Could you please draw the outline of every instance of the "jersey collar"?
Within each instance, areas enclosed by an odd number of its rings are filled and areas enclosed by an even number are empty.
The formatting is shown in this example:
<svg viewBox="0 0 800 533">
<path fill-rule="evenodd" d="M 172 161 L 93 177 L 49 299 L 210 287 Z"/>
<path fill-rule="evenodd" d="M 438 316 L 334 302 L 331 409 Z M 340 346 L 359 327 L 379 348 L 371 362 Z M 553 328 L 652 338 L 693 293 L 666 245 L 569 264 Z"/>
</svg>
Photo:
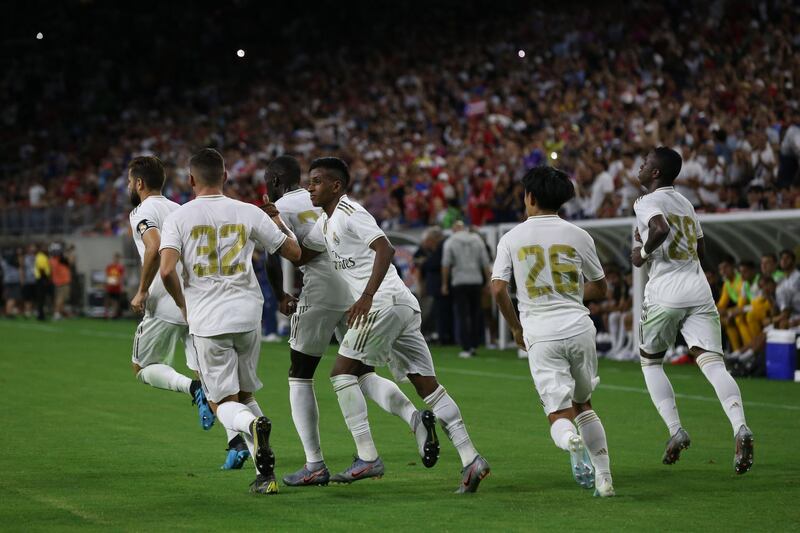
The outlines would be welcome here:
<svg viewBox="0 0 800 533">
<path fill-rule="evenodd" d="M 291 191 L 284 193 L 284 197 L 296 194 L 301 193 L 306 190 L 301 187 L 302 188 L 295 189 Z"/>
<path fill-rule="evenodd" d="M 530 216 L 526 219 L 528 220 L 535 219 L 555 219 L 559 218 L 558 215 L 552 214 L 554 215 L 539 215 Z"/>
<path fill-rule="evenodd" d="M 216 195 L 204 195 L 196 196 L 196 199 L 210 199 L 223 198 L 224 196 L 223 194 L 220 194 Z"/>
<path fill-rule="evenodd" d="M 662 191 L 674 191 L 674 186 L 667 186 L 665 187 L 660 187 L 654 190 L 653 192 Z"/>
</svg>

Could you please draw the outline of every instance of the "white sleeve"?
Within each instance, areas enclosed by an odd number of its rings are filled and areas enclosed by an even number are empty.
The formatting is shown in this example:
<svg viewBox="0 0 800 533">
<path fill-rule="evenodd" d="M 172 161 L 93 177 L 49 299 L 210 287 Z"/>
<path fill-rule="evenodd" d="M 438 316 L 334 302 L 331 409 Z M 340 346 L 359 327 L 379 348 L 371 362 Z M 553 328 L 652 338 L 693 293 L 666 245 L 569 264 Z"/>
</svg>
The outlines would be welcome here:
<svg viewBox="0 0 800 533">
<path fill-rule="evenodd" d="M 500 242 L 498 243 L 496 256 L 492 272 L 492 280 L 500 280 L 510 282 L 513 274 L 513 263 L 510 249 L 506 240 L 501 238 Z"/>
<path fill-rule="evenodd" d="M 163 224 L 161 235 L 160 250 L 167 248 L 175 249 L 180 253 L 182 250 L 182 242 L 180 233 L 174 212 L 167 217 Z"/>
<path fill-rule="evenodd" d="M 153 213 L 144 206 L 141 206 L 130 213 L 130 223 L 133 232 L 138 234 L 141 238 L 148 230 L 154 229 L 158 230 L 159 228 L 156 222 L 156 218 Z"/>
<path fill-rule="evenodd" d="M 655 202 L 650 195 L 645 195 L 634 205 L 634 209 L 637 219 L 642 222 L 645 227 L 647 227 L 650 220 L 655 216 L 660 215 L 666 217 L 663 211 Z"/>
<path fill-rule="evenodd" d="M 326 244 L 322 230 L 323 219 L 320 217 L 306 236 L 302 244 L 308 249 L 319 252 L 324 252 L 326 249 Z"/>
<path fill-rule="evenodd" d="M 369 246 L 376 240 L 386 235 L 378 225 L 373 216 L 364 210 L 355 210 L 355 212 L 347 217 L 347 228 L 359 238 L 363 242 Z"/>
<path fill-rule="evenodd" d="M 269 254 L 274 254 L 285 242 L 288 236 L 281 231 L 268 215 L 256 207 L 257 213 L 252 229 L 251 238 L 262 245 Z"/>
<path fill-rule="evenodd" d="M 589 281 L 598 281 L 604 278 L 605 275 L 601 263 L 597 254 L 595 244 L 591 236 L 587 232 L 584 236 L 585 241 L 579 253 L 580 253 L 582 261 L 582 270 L 585 278 Z"/>
<path fill-rule="evenodd" d="M 444 267 L 452 267 L 452 249 L 450 239 L 449 237 L 443 244 L 442 265 Z"/>
</svg>

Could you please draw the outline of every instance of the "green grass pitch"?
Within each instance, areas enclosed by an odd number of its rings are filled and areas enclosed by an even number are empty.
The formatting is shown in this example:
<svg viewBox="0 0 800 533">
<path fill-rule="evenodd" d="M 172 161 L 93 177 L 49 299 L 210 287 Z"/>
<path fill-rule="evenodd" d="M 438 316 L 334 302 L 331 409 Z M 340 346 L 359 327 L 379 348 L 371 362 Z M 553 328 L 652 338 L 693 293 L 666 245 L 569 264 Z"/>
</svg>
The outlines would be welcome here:
<svg viewBox="0 0 800 533">
<path fill-rule="evenodd" d="M 576 485 L 570 475 L 567 455 L 554 447 L 525 363 L 510 352 L 482 351 L 475 360 L 458 360 L 455 349 L 433 349 L 440 379 L 459 404 L 474 442 L 493 468 L 476 495 L 453 495 L 460 478 L 460 462 L 443 434 L 441 461 L 430 471 L 421 466 L 412 436 L 403 422 L 369 403 L 373 434 L 386 467 L 386 477 L 354 484 L 294 489 L 282 487 L 279 496 L 250 495 L 247 488 L 255 473 L 250 461 L 243 471 L 220 472 L 226 442 L 220 425 L 203 432 L 188 398 L 137 383 L 128 365 L 134 322 L 75 321 L 41 324 L 21 320 L 0 322 L 0 386 L 3 402 L 0 419 L 0 529 L 21 531 L 65 529 L 267 531 L 297 530 L 540 531 L 565 530 L 578 531 L 665 530 L 698 531 L 796 530 L 800 521 L 800 468 L 798 464 L 800 384 L 759 380 L 740 380 L 748 421 L 756 436 L 755 464 L 751 473 L 736 477 L 732 468 L 733 442 L 730 426 L 710 387 L 696 367 L 669 367 L 683 422 L 694 443 L 671 468 L 660 463 L 667 432 L 648 397 L 638 364 L 601 362 L 601 383 L 593 399 L 608 435 L 617 498 L 602 501 Z M 288 348 L 283 344 L 263 345 L 260 373 L 265 386 L 256 396 L 272 423 L 278 475 L 299 467 L 305 459 L 288 408 Z M 354 448 L 327 377 L 333 357 L 326 357 L 319 368 L 316 388 L 320 407 L 323 450 L 331 471 L 349 466 Z M 407 384 L 402 387 L 417 405 L 423 405 Z"/>
</svg>

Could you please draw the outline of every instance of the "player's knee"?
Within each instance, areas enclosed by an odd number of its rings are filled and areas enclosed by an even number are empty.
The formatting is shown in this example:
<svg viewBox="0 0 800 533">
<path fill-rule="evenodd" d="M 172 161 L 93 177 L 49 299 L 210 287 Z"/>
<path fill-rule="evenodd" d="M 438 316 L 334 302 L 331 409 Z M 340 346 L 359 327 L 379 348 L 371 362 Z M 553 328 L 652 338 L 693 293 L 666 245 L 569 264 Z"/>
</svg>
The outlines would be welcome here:
<svg viewBox="0 0 800 533">
<path fill-rule="evenodd" d="M 585 411 L 594 410 L 591 403 L 591 399 L 586 399 L 585 401 L 579 402 L 573 401 L 573 408 L 576 415 L 581 413 Z"/>
<path fill-rule="evenodd" d="M 640 349 L 640 360 L 642 367 L 655 366 L 662 366 L 664 358 L 664 353 L 656 354 L 649 354 Z"/>
<path fill-rule="evenodd" d="M 314 374 L 319 362 L 319 358 L 309 356 L 292 350 L 291 355 L 291 361 L 289 371 L 289 378 L 306 379 L 310 379 L 314 377 Z"/>
<path fill-rule="evenodd" d="M 140 377 L 140 372 L 142 371 L 142 367 L 135 363 L 132 363 L 131 367 L 135 377 L 139 380 L 141 381 Z"/>
<path fill-rule="evenodd" d="M 548 413 L 548 419 L 551 425 L 557 420 L 562 418 L 570 420 L 574 418 L 575 414 L 573 407 L 566 407 L 568 408 L 559 409 Z"/>
<path fill-rule="evenodd" d="M 417 374 L 409 374 L 408 377 L 415 389 L 418 395 L 423 399 L 434 393 L 440 386 L 435 376 L 424 376 Z"/>
</svg>

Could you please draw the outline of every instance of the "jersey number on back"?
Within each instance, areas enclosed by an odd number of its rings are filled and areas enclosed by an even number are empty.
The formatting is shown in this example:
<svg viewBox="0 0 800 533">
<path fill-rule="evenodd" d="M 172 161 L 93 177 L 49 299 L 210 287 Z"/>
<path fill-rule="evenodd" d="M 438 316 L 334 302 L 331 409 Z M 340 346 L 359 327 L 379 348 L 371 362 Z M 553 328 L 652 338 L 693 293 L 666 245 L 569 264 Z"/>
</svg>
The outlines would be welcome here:
<svg viewBox="0 0 800 533">
<path fill-rule="evenodd" d="M 579 273 L 576 265 L 572 263 L 561 263 L 561 254 L 570 259 L 576 259 L 578 255 L 575 249 L 569 245 L 554 244 L 547 250 L 552 278 L 553 286 L 536 284 L 539 275 L 546 265 L 545 251 L 541 245 L 527 246 L 520 249 L 518 253 L 518 259 L 523 262 L 530 256 L 534 256 L 534 263 L 529 272 L 526 281 L 526 287 L 529 297 L 533 299 L 552 293 L 554 288 L 559 294 L 577 294 L 579 290 Z"/>
<path fill-rule="evenodd" d="M 193 227 L 190 233 L 191 239 L 200 241 L 205 237 L 205 243 L 198 243 L 196 250 L 197 258 L 207 258 L 207 264 L 195 263 L 192 267 L 195 274 L 199 277 L 214 275 L 221 271 L 223 276 L 232 276 L 246 270 L 245 265 L 241 262 L 234 262 L 246 243 L 247 238 L 245 226 L 241 224 L 227 224 L 220 227 L 218 233 L 215 227 L 203 225 Z M 222 257 L 219 261 L 217 246 L 217 233 L 220 241 L 234 235 L 236 239 L 228 251 Z"/>
<path fill-rule="evenodd" d="M 697 244 L 697 230 L 692 216 L 682 216 L 672 214 L 667 216 L 667 220 L 673 234 L 673 238 L 669 245 L 668 252 L 669 258 L 675 260 L 686 260 L 690 259 L 698 260 L 696 248 Z M 687 250 L 682 249 L 681 245 L 685 235 L 687 242 Z"/>
</svg>

